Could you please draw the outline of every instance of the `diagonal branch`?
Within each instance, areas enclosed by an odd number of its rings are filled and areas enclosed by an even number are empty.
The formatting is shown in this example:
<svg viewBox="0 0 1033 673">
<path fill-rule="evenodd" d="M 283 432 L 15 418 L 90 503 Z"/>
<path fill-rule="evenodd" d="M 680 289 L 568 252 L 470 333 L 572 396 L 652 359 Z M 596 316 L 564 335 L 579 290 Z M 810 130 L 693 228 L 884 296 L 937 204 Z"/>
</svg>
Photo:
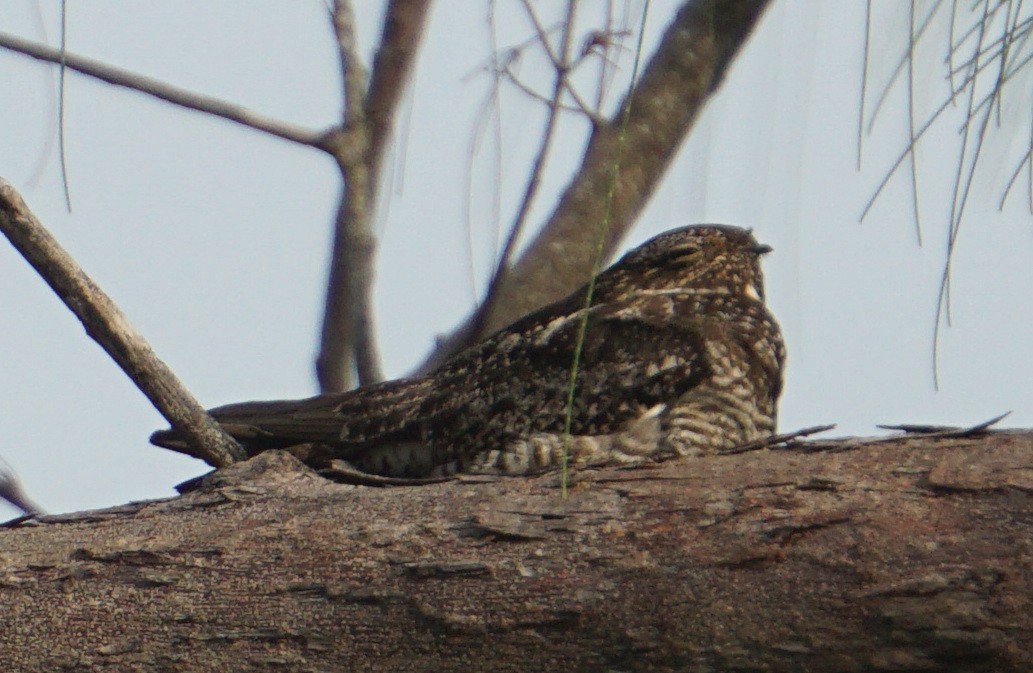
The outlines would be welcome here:
<svg viewBox="0 0 1033 673">
<path fill-rule="evenodd" d="M 67 68 L 114 85 L 144 93 L 179 106 L 220 117 L 292 142 L 327 150 L 326 141 L 329 132 L 311 130 L 256 113 L 243 107 L 215 98 L 198 94 L 169 84 L 94 60 L 28 41 L 9 34 L 0 33 L 0 47 L 44 61 L 63 65 Z"/>
<path fill-rule="evenodd" d="M 243 449 L 216 424 L 155 353 L 108 296 L 94 283 L 29 210 L 19 194 L 4 180 L 0 178 L 0 229 L 83 324 L 89 336 L 100 344 L 175 429 L 181 431 L 198 450 L 198 456 L 219 467 L 246 459 Z"/>
</svg>

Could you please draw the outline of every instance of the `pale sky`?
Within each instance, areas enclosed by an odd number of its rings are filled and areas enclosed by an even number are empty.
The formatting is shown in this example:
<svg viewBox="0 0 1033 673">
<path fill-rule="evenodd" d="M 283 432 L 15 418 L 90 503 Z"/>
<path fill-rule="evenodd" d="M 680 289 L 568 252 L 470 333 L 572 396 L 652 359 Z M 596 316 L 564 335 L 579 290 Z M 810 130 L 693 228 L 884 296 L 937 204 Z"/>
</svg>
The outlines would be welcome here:
<svg viewBox="0 0 1033 673">
<path fill-rule="evenodd" d="M 917 246 L 906 174 L 895 179 L 862 224 L 858 218 L 882 176 L 907 142 L 904 88 L 894 89 L 865 145 L 862 170 L 856 170 L 856 134 L 863 48 L 864 1 L 776 0 L 715 100 L 710 104 L 626 245 L 632 246 L 665 229 L 703 221 L 747 225 L 776 251 L 765 259 L 769 304 L 783 326 L 790 354 L 780 429 L 837 422 L 837 434 L 873 434 L 877 422 L 972 424 L 1012 409 L 1005 426 L 1033 426 L 1033 228 L 1024 185 L 998 213 L 999 193 L 1028 142 L 1028 130 L 1006 135 L 1030 108 L 1028 80 L 1004 107 L 1002 136 L 984 154 L 985 179 L 972 191 L 952 268 L 953 326 L 941 332 L 939 392 L 931 377 L 933 319 L 945 251 L 948 210 L 958 151 L 958 115 L 936 127 L 919 151 L 923 246 Z M 317 391 L 313 371 L 332 217 L 338 193 L 336 170 L 321 153 L 68 73 L 65 118 L 72 213 L 65 211 L 56 148 L 56 79 L 52 69 L 0 50 L 0 175 L 18 188 L 36 214 L 109 294 L 203 404 L 307 396 Z M 436 2 L 417 72 L 400 117 L 386 201 L 376 220 L 382 243 L 376 291 L 377 329 L 388 376 L 403 376 L 472 307 L 493 258 L 494 222 L 510 223 L 540 131 L 543 107 L 510 87 L 503 90 L 500 146 L 489 132 L 468 169 L 472 138 L 492 80 L 480 70 L 490 54 L 484 3 Z M 166 423 L 9 244 L 0 241 L 0 456 L 18 473 L 31 496 L 52 513 L 173 495 L 172 485 L 208 470 L 203 463 L 148 445 L 147 436 Z M 98 0 L 68 4 L 68 50 L 317 129 L 335 122 L 340 105 L 337 60 L 320 0 L 145 3 Z M 532 222 L 541 223 L 580 157 L 585 125 L 572 118 L 564 124 Z M 56 44 L 58 2 L 8 0 L 0 5 L 2 30 Z M 907 33 L 892 30 L 907 14 L 884 18 L 875 40 L 876 81 L 886 81 Z M 520 42 L 531 34 L 516 2 L 501 1 L 497 19 L 500 47 Z M 654 0 L 647 29 L 649 51 L 677 2 Z M 363 44 L 372 49 L 380 3 L 359 4 Z M 926 106 L 938 104 L 941 75 L 927 73 L 914 89 Z M 549 82 L 544 60 L 529 56 L 519 66 L 531 82 Z M 471 204 L 472 261 L 467 253 L 466 200 Z M 631 69 L 630 51 L 620 63 L 625 78 Z"/>
</svg>

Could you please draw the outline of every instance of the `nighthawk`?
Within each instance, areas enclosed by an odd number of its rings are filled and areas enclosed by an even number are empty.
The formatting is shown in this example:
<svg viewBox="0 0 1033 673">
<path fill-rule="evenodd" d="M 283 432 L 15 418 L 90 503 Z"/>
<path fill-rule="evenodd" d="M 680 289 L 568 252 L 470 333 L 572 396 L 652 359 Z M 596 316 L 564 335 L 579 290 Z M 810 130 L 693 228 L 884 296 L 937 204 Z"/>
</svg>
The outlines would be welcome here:
<svg viewBox="0 0 1033 673">
<path fill-rule="evenodd" d="M 684 455 L 728 449 L 773 434 L 782 382 L 785 352 L 779 326 L 765 306 L 759 258 L 771 248 L 758 243 L 748 230 L 730 226 L 700 225 L 668 231 L 635 248 L 597 277 L 576 377 L 569 436 L 564 434 L 571 366 L 584 313 L 586 288 L 528 315 L 457 354 L 427 376 L 389 381 L 346 392 L 292 401 L 250 402 L 215 408 L 210 414 L 253 455 L 267 449 L 289 449 L 318 468 L 340 458 L 361 472 L 392 477 L 427 477 L 459 473 L 530 474 L 559 465 L 566 454 L 572 464 L 626 463 L 667 455 Z M 186 442 L 173 429 L 152 434 L 153 444 L 189 452 Z"/>
</svg>

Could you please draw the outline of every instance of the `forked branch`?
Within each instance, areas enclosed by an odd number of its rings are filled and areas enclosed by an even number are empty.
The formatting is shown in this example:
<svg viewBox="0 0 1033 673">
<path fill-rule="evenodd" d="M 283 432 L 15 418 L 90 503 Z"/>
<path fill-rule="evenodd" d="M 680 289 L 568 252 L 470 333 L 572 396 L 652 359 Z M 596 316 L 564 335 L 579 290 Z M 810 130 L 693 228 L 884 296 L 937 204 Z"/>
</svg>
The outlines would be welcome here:
<svg viewBox="0 0 1033 673">
<path fill-rule="evenodd" d="M 392 0 L 386 9 L 382 37 L 368 82 L 355 39 L 353 8 L 348 0 L 335 0 L 332 17 L 342 66 L 344 117 L 342 125 L 351 141 L 348 146 L 352 151 L 335 153 L 345 183 L 336 222 L 320 349 L 315 365 L 322 392 L 336 392 L 353 387 L 356 372 L 361 385 L 373 383 L 382 378 L 373 329 L 372 289 L 376 244 L 372 224 L 382 163 L 391 135 L 395 111 L 409 77 L 425 21 L 429 0 Z"/>
</svg>

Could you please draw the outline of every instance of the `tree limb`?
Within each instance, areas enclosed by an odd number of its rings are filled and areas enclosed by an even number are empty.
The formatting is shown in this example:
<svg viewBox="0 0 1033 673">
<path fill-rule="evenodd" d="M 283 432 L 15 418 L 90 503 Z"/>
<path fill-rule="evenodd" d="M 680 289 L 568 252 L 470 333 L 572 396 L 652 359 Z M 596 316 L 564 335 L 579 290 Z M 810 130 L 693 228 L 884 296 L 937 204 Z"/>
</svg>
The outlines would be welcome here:
<svg viewBox="0 0 1033 673">
<path fill-rule="evenodd" d="M 381 40 L 374 59 L 371 77 L 363 106 L 370 133 L 368 159 L 372 175 L 379 176 L 382 163 L 391 139 L 395 115 L 403 92 L 411 76 L 430 5 L 430 0 L 391 0 L 386 8 Z"/>
<path fill-rule="evenodd" d="M 679 459 L 644 468 L 581 470 L 567 500 L 559 497 L 557 474 L 386 488 L 338 485 L 319 478 L 286 454 L 274 451 L 204 477 L 201 488 L 187 496 L 70 515 L 42 516 L 0 529 L 3 557 L 0 639 L 6 671 L 215 670 L 512 671 L 871 671 L 1026 672 L 1033 664 L 1033 563 L 1030 558 L 1033 433 L 1012 431 L 974 437 L 830 443 L 812 451 L 806 441 L 784 449 Z"/>
<path fill-rule="evenodd" d="M 373 329 L 372 287 L 377 240 L 372 228 L 380 171 L 401 93 L 408 80 L 425 21 L 429 0 L 392 0 L 386 10 L 382 36 L 368 87 L 354 35 L 354 11 L 348 0 L 337 0 L 334 5 L 333 20 L 341 60 L 344 95 L 344 128 L 351 141 L 348 151 L 335 153 L 345 184 L 336 222 L 319 354 L 315 365 L 322 392 L 337 392 L 354 387 L 353 368 L 361 386 L 383 379 Z"/>
<path fill-rule="evenodd" d="M 329 131 L 314 131 L 259 114 L 243 107 L 213 97 L 205 96 L 141 75 L 94 60 L 28 41 L 9 34 L 0 33 L 0 47 L 44 61 L 63 65 L 67 68 L 114 85 L 126 88 L 155 97 L 175 105 L 223 118 L 282 139 L 327 151 L 326 142 Z"/>
<path fill-rule="evenodd" d="M 115 361 L 175 429 L 182 431 L 211 464 L 226 466 L 247 457 L 242 448 L 213 421 L 172 372 L 156 355 L 143 337 L 136 331 L 114 303 L 78 265 L 34 216 L 14 188 L 0 178 L 0 230 L 11 242 L 83 324 L 87 332 Z"/>
</svg>

